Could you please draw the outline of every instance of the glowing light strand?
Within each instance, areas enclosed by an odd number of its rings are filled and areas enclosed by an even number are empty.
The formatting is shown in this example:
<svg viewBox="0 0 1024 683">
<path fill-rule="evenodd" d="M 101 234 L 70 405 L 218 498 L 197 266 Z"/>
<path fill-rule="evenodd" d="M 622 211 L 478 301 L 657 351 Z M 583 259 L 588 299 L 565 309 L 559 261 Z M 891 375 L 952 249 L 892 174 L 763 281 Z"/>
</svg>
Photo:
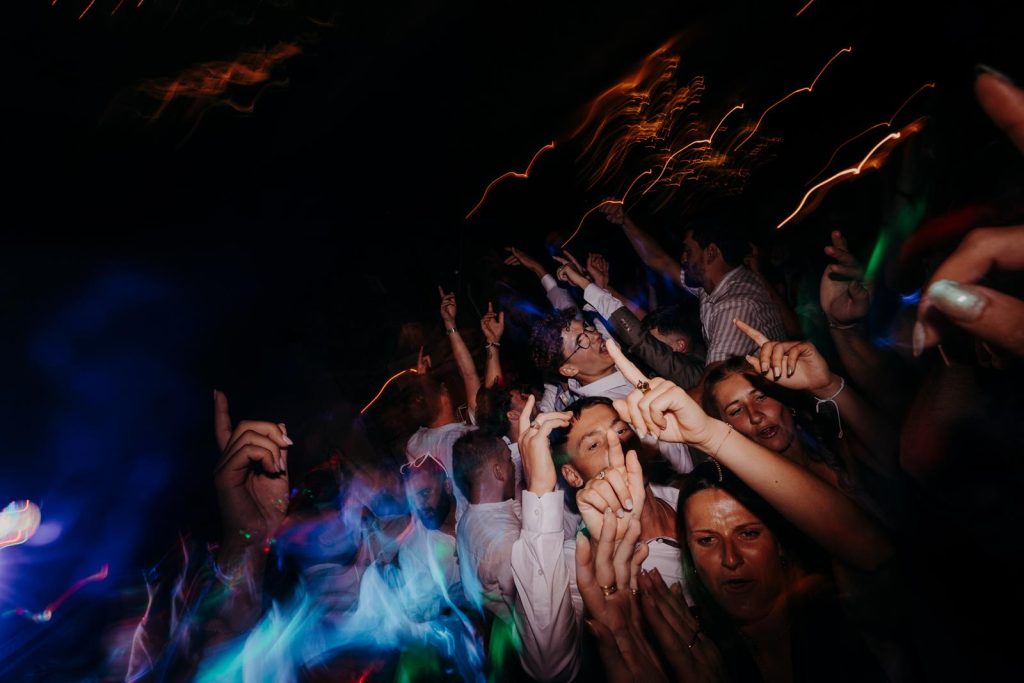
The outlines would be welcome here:
<svg viewBox="0 0 1024 683">
<path fill-rule="evenodd" d="M 724 115 L 708 138 L 693 141 L 684 146 L 672 154 L 666 159 L 658 176 L 644 191 L 642 194 L 647 194 L 663 177 L 670 163 L 681 153 L 689 149 L 698 144 L 704 144 L 711 145 L 716 135 L 728 117 L 736 111 L 744 109 L 745 105 L 742 103 L 735 106 Z"/>
<path fill-rule="evenodd" d="M 582 228 L 585 221 L 588 216 L 595 211 L 604 206 L 614 204 L 624 205 L 626 199 L 638 181 L 643 177 L 652 173 L 654 171 L 650 170 L 645 171 L 635 178 L 627 189 L 622 198 L 617 200 L 605 200 L 592 208 L 583 214 L 577 227 L 567 240 L 563 242 L 560 248 L 563 249 L 575 238 Z"/>
<path fill-rule="evenodd" d="M 737 150 L 753 137 L 763 121 L 765 117 L 771 110 L 797 94 L 805 92 L 812 93 L 816 84 L 831 64 L 842 54 L 852 52 L 852 46 L 840 50 L 831 58 L 827 62 L 809 86 L 805 86 L 791 92 L 770 106 L 763 112 L 749 135 L 736 146 Z"/>
<path fill-rule="evenodd" d="M 839 145 L 822 168 L 808 181 L 808 185 L 814 181 L 826 171 L 832 163 L 840 151 L 848 145 L 857 140 L 871 131 L 881 127 L 891 128 L 896 118 L 906 106 L 913 99 L 920 93 L 927 88 L 933 88 L 937 86 L 934 82 L 924 84 L 906 99 L 887 122 L 883 122 L 877 123 Z"/>
<path fill-rule="evenodd" d="M 555 147 L 555 142 L 553 141 L 537 150 L 524 172 L 509 171 L 499 176 L 489 183 L 477 204 L 466 214 L 465 219 L 468 220 L 476 213 L 485 202 L 492 188 L 505 179 L 513 177 L 521 179 L 528 179 L 534 165 L 538 158 L 542 153 Z"/>
<path fill-rule="evenodd" d="M 417 374 L 418 372 L 416 368 L 408 368 L 395 374 L 388 379 L 369 403 L 360 410 L 360 414 L 364 414 L 381 396 L 389 385 L 402 376 L 410 373 Z"/>
<path fill-rule="evenodd" d="M 896 132 L 888 135 L 875 145 L 862 160 L 859 164 L 853 167 L 845 169 L 822 181 L 814 186 L 806 193 L 797 207 L 790 215 L 777 225 L 777 229 L 781 228 L 798 214 L 806 203 L 811 194 L 820 188 L 839 178 L 849 175 L 859 175 L 864 166 L 868 161 L 881 146 L 890 140 L 897 140 L 901 138 L 901 132 Z"/>
<path fill-rule="evenodd" d="M 810 7 L 815 1 L 816 0 L 809 0 L 796 14 L 795 16 L 799 17 L 802 13 Z"/>
<path fill-rule="evenodd" d="M 89 583 L 105 580 L 109 572 L 109 566 L 104 564 L 98 572 L 77 581 L 55 600 L 48 605 L 40 612 L 36 613 L 21 607 L 5 612 L 2 616 L 20 616 L 37 623 L 49 622 L 52 618 L 53 614 L 60 606 L 66 600 L 85 585 Z"/>
</svg>

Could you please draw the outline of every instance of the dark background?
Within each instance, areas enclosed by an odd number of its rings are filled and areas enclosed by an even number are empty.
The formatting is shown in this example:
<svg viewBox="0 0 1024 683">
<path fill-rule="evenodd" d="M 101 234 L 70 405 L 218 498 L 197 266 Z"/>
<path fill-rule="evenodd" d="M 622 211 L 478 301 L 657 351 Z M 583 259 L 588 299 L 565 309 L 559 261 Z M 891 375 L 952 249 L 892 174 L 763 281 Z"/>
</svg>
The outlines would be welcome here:
<svg viewBox="0 0 1024 683">
<path fill-rule="evenodd" d="M 754 170 L 742 198 L 755 229 L 765 234 L 797 204 L 804 184 L 842 140 L 891 114 L 924 81 L 938 84 L 913 102 L 912 116 L 927 114 L 932 214 L 1004 192 L 1021 175 L 1019 157 L 977 109 L 971 88 L 975 63 L 986 62 L 1022 80 L 1019 3 L 816 2 L 798 19 L 799 2 L 495 3 L 344 4 L 332 2 L 128 2 L 112 15 L 116 2 L 100 0 L 79 20 L 85 3 L 35 1 L 5 8 L 0 23 L 0 64 L 4 65 L 0 242 L 0 434 L 4 434 L 0 501 L 29 498 L 41 505 L 51 541 L 0 550 L 0 609 L 40 609 L 76 580 L 110 563 L 111 577 L 73 597 L 46 626 L 0 616 L 0 655 L 6 672 L 45 671 L 56 651 L 91 666 L 109 609 L 174 542 L 176 529 L 216 529 L 211 497 L 210 389 L 223 388 L 238 415 L 300 423 L 340 401 L 359 406 L 415 352 L 402 324 L 420 320 L 429 342 L 444 344 L 437 318 L 437 284 L 459 292 L 461 325 L 472 328 L 501 278 L 530 296 L 540 292 L 530 275 L 500 266 L 500 246 L 516 243 L 541 256 L 548 233 L 569 234 L 584 211 L 622 187 L 584 188 L 570 142 L 540 158 L 533 179 L 502 184 L 472 221 L 463 219 L 489 181 L 509 169 L 522 170 L 541 144 L 564 140 L 590 99 L 626 75 L 658 45 L 683 32 L 680 79 L 704 74 L 710 113 L 744 100 L 751 115 L 791 90 L 806 84 L 836 50 L 851 44 L 855 51 L 835 63 L 815 91 L 781 107 L 765 123 L 765 134 L 781 138 L 772 158 Z M 253 111 L 173 102 L 154 119 L 158 103 L 138 90 L 144 81 L 282 42 L 297 42 L 302 52 L 274 67 L 273 88 L 232 88 L 227 94 Z M 818 260 L 826 231 L 840 223 L 862 252 L 871 247 L 883 189 L 899 168 L 887 168 L 835 190 L 817 212 L 780 235 Z M 654 212 L 640 203 L 629 210 L 669 244 L 691 203 Z M 626 273 L 628 248 L 615 230 L 596 217 L 577 244 L 619 253 Z"/>
</svg>

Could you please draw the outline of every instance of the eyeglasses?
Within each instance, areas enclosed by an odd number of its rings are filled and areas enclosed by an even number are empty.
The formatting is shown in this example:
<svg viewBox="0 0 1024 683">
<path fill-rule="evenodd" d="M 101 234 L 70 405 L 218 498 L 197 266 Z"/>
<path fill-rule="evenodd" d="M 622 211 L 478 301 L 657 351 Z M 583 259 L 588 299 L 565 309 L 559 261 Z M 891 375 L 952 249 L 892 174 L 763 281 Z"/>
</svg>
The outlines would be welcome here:
<svg viewBox="0 0 1024 683">
<path fill-rule="evenodd" d="M 568 362 L 571 357 L 580 350 L 589 348 L 592 343 L 592 335 L 597 333 L 597 328 L 587 325 L 583 325 L 583 332 L 576 336 L 576 347 L 572 353 L 563 360 L 563 364 Z"/>
<path fill-rule="evenodd" d="M 429 453 L 426 453 L 415 461 L 404 464 L 400 467 L 400 475 L 404 478 L 408 477 L 415 473 L 413 470 L 421 468 L 426 463 L 428 459 L 434 462 L 444 472 L 447 477 L 448 474 L 447 469 L 443 463 Z"/>
</svg>

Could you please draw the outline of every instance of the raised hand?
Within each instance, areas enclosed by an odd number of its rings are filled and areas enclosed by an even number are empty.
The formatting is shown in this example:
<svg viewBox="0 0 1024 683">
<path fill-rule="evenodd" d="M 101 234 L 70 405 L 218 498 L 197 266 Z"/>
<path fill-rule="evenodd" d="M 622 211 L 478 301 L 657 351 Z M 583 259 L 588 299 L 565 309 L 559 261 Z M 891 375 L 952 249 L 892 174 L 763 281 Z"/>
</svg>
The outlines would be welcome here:
<svg viewBox="0 0 1024 683">
<path fill-rule="evenodd" d="M 831 245 L 824 248 L 825 253 L 836 261 L 826 267 L 821 278 L 819 290 L 820 304 L 830 323 L 846 325 L 864 318 L 868 313 L 871 301 L 870 286 L 864 282 L 864 269 L 848 250 L 847 243 L 839 230 L 831 232 Z"/>
<path fill-rule="evenodd" d="M 555 491 L 557 477 L 550 447 L 549 436 L 555 428 L 569 426 L 572 412 L 564 412 L 540 413 L 532 423 L 530 419 L 535 403 L 535 397 L 530 394 L 519 418 L 519 436 L 518 443 L 528 490 L 539 496 Z"/>
<path fill-rule="evenodd" d="M 267 543 L 278 530 L 286 514 L 289 500 L 289 485 L 287 469 L 288 448 L 293 444 L 283 423 L 244 420 L 232 427 L 227 397 L 221 392 L 214 391 L 214 423 L 217 442 L 221 456 L 215 470 L 214 481 L 220 505 L 224 535 L 222 546 L 241 550 L 250 545 Z"/>
<path fill-rule="evenodd" d="M 447 329 L 455 327 L 455 322 L 457 310 L 456 299 L 454 292 L 446 293 L 439 285 L 438 289 L 441 299 L 440 312 L 441 318 Z"/>
<path fill-rule="evenodd" d="M 425 374 L 432 368 L 432 361 L 429 354 L 424 354 L 424 347 L 420 346 L 418 353 L 416 369 L 417 374 Z"/>
<path fill-rule="evenodd" d="M 547 273 L 544 267 L 537 261 L 524 252 L 514 247 L 504 247 L 509 254 L 504 263 L 511 266 L 523 266 L 541 278 Z"/>
<path fill-rule="evenodd" d="M 606 340 L 606 348 L 615 362 L 617 368 L 630 383 L 637 387 L 625 400 L 615 400 L 613 405 L 621 418 L 631 424 L 640 438 L 650 433 L 662 441 L 691 444 L 706 450 L 707 445 L 714 437 L 716 420 L 709 417 L 687 392 L 672 382 L 659 378 L 648 379 L 636 366 L 623 355 L 621 350 L 613 340 Z"/>
<path fill-rule="evenodd" d="M 493 308 L 493 304 L 489 302 L 487 311 L 481 320 L 481 329 L 486 341 L 493 344 L 499 342 L 502 336 L 504 329 L 504 313 L 495 314 Z"/>
<path fill-rule="evenodd" d="M 936 270 L 925 289 L 918 311 L 918 320 L 914 329 L 914 354 L 939 342 L 940 332 L 934 321 L 942 318 L 985 342 L 1018 356 L 1024 356 L 1024 301 L 978 283 L 991 271 L 1024 272 L 1024 225 L 1000 228 L 978 228 L 968 233 L 956 250 Z"/>
<path fill-rule="evenodd" d="M 608 262 L 602 254 L 590 253 L 587 258 L 587 263 L 586 270 L 593 282 L 603 289 L 608 289 L 610 278 L 610 267 Z"/>
<path fill-rule="evenodd" d="M 631 222 L 628 216 L 625 212 L 622 202 L 616 201 L 609 201 L 601 206 L 600 211 L 604 214 L 606 219 L 611 223 L 616 225 L 623 226 L 628 222 Z"/>
<path fill-rule="evenodd" d="M 624 455 L 621 443 L 615 431 L 609 428 L 606 432 L 608 447 L 609 464 L 598 477 L 591 478 L 576 494 L 577 505 L 592 539 L 601 536 L 606 511 L 611 511 L 616 519 L 615 540 L 623 540 L 630 518 L 639 519 L 645 502 L 645 490 L 642 470 L 635 451 L 631 450 Z"/>
<path fill-rule="evenodd" d="M 574 259 L 565 258 L 557 256 L 551 257 L 557 261 L 560 265 L 556 272 L 556 276 L 558 280 L 569 283 L 580 288 L 585 288 L 590 283 L 590 279 L 585 275 L 582 268 L 578 266 Z"/>
<path fill-rule="evenodd" d="M 668 680 L 657 655 L 645 637 L 640 619 L 640 609 L 635 598 L 640 568 L 648 553 L 647 544 L 637 544 L 641 529 L 639 520 L 629 517 L 626 535 L 619 543 L 612 532 L 615 517 L 607 511 L 601 534 L 589 540 L 581 534 L 576 538 L 576 573 L 577 585 L 590 619 L 586 623 L 599 643 L 599 653 L 605 666 L 607 679 L 616 683 L 642 680 L 654 683 Z"/>
<path fill-rule="evenodd" d="M 644 620 L 660 645 L 660 649 L 677 680 L 698 683 L 710 683 L 725 680 L 721 656 L 716 646 L 706 634 L 702 633 L 700 626 L 685 604 L 680 584 L 674 584 L 671 591 L 656 569 L 650 572 L 641 571 L 637 579 L 640 604 Z"/>
<path fill-rule="evenodd" d="M 790 389 L 820 392 L 834 384 L 838 386 L 839 378 L 831 372 L 826 361 L 814 345 L 806 341 L 771 341 L 762 333 L 740 320 L 734 320 L 735 325 L 759 346 L 759 354 L 746 356 L 747 361 L 758 372 L 782 386 Z"/>
</svg>

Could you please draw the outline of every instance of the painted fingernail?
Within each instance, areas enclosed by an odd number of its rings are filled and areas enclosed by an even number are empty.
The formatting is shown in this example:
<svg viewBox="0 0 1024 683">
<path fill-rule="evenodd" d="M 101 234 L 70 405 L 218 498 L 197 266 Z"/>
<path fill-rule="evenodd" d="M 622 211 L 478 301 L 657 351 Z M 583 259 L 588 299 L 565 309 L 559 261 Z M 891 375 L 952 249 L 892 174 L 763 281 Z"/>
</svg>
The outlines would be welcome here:
<svg viewBox="0 0 1024 683">
<path fill-rule="evenodd" d="M 983 74 L 988 74 L 1001 80 L 1009 84 L 1014 85 L 1014 81 L 1005 74 L 985 64 L 979 63 L 975 65 L 975 70 L 976 76 Z"/>
<path fill-rule="evenodd" d="M 634 504 L 632 500 L 633 499 L 628 499 L 624 502 L 624 506 L 626 510 L 631 511 L 633 510 Z"/>
<path fill-rule="evenodd" d="M 914 324 L 912 335 L 912 347 L 913 357 L 919 357 L 923 350 L 925 341 L 925 329 L 922 323 L 919 321 Z"/>
<path fill-rule="evenodd" d="M 781 376 L 781 369 L 777 366 L 773 368 L 774 375 L 776 380 L 778 380 Z"/>
<path fill-rule="evenodd" d="M 961 321 L 968 322 L 976 320 L 981 316 L 987 304 L 986 298 L 955 281 L 945 279 L 937 281 L 930 286 L 926 295 L 935 307 L 952 318 Z"/>
<path fill-rule="evenodd" d="M 618 518 L 622 519 L 625 515 L 625 511 L 621 509 L 619 509 L 616 514 Z"/>
<path fill-rule="evenodd" d="M 286 434 L 282 436 L 282 441 L 288 445 L 290 446 L 294 445 L 294 443 Z"/>
</svg>

